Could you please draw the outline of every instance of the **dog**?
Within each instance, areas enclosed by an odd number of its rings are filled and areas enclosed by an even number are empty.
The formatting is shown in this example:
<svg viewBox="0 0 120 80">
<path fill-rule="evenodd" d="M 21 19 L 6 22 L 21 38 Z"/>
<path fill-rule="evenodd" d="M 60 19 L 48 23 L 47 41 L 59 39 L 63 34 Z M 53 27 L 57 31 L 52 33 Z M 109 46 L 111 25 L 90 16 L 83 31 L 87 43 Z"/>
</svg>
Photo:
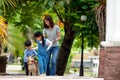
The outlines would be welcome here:
<svg viewBox="0 0 120 80">
<path fill-rule="evenodd" d="M 38 66 L 36 59 L 35 61 L 34 56 L 29 56 L 28 59 L 28 67 L 29 77 L 32 73 L 33 76 L 38 75 L 38 68 L 37 64 Z"/>
</svg>

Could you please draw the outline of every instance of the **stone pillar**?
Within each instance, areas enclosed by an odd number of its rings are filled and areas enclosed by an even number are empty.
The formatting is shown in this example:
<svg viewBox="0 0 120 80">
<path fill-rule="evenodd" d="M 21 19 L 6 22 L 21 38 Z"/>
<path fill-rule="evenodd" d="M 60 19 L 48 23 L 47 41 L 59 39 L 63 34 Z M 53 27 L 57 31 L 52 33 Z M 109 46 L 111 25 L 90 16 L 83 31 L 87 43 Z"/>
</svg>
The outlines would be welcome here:
<svg viewBox="0 0 120 80">
<path fill-rule="evenodd" d="M 99 73 L 99 77 L 105 78 L 103 79 L 106 80 L 120 80 L 120 19 L 119 21 L 120 17 L 120 0 L 107 0 L 107 16 L 106 21 L 107 19 L 106 24 L 106 41 L 101 42 L 101 45 L 105 48 L 101 48 L 100 51 L 100 58 Z"/>
<path fill-rule="evenodd" d="M 120 32 L 120 0 L 107 0 L 107 9 L 106 7 L 107 10 L 106 15 L 107 13 L 106 21 L 107 19 L 106 24 L 106 41 L 113 42 L 120 42 L 120 34 L 119 36 Z"/>
</svg>

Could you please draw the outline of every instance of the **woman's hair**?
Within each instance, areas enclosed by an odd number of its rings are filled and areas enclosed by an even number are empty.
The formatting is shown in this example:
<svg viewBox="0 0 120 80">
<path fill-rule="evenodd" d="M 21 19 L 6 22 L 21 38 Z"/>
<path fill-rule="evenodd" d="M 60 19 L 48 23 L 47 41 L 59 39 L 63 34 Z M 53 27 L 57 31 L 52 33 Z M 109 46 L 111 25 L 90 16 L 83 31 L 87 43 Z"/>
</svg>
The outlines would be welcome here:
<svg viewBox="0 0 120 80">
<path fill-rule="evenodd" d="M 25 46 L 31 46 L 31 42 L 32 41 L 29 40 L 25 41 Z"/>
<path fill-rule="evenodd" d="M 43 35 L 42 36 L 41 32 L 36 32 L 34 35 L 34 37 L 40 37 L 41 35 L 42 41 L 42 45 L 45 46 L 45 43 Z"/>
<path fill-rule="evenodd" d="M 54 24 L 52 17 L 48 15 L 46 15 L 44 19 L 44 28 L 48 28 L 50 27 L 45 24 L 45 20 L 48 20 L 50 23 L 51 28 L 53 28 Z"/>
</svg>

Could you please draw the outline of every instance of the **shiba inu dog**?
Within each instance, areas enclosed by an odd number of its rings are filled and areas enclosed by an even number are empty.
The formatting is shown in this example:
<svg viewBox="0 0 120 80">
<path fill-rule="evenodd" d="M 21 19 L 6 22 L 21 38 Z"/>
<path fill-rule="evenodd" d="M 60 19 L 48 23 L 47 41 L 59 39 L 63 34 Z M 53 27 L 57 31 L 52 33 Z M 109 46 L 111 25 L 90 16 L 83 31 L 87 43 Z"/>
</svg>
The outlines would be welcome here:
<svg viewBox="0 0 120 80">
<path fill-rule="evenodd" d="M 35 61 L 34 56 L 29 56 L 28 59 L 28 65 L 29 77 L 32 73 L 33 76 L 38 75 L 38 68 L 37 64 L 38 66 L 36 59 Z"/>
</svg>

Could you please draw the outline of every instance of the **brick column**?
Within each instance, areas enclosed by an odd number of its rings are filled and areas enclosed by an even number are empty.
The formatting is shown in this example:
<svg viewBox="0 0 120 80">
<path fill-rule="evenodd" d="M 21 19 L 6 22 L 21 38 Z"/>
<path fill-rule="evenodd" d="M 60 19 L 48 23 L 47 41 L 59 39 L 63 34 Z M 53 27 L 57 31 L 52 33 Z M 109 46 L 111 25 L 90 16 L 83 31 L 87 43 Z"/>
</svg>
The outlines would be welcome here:
<svg viewBox="0 0 120 80">
<path fill-rule="evenodd" d="M 100 51 L 99 57 L 100 55 L 99 61 L 99 65 L 100 63 L 99 68 L 98 77 L 100 78 L 104 78 L 104 71 L 105 65 L 106 53 L 106 49 L 105 48 L 101 48 Z"/>
<path fill-rule="evenodd" d="M 106 80 L 120 80 L 120 47 L 109 47 L 99 50 L 101 51 L 100 54 L 100 60 L 99 73 L 99 77 L 102 77 Z"/>
</svg>

